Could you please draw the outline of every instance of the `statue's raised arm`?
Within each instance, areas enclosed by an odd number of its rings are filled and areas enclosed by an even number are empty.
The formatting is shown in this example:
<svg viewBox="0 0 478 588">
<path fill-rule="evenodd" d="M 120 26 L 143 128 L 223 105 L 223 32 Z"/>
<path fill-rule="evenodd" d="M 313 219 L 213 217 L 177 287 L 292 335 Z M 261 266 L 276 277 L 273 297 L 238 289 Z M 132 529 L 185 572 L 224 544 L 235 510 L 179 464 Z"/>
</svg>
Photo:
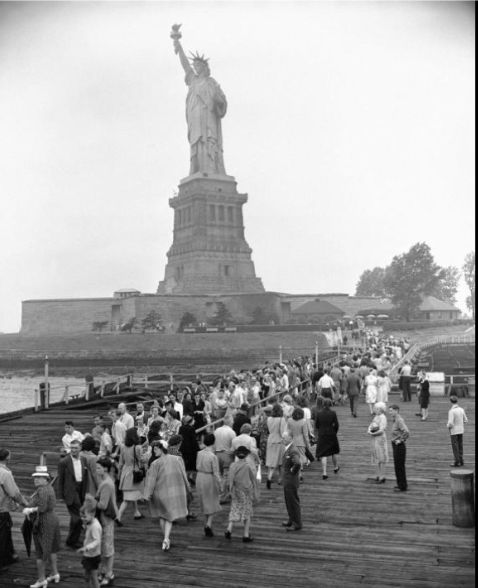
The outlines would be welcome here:
<svg viewBox="0 0 478 588">
<path fill-rule="evenodd" d="M 182 34 L 179 30 L 182 24 L 174 24 L 171 31 L 170 36 L 173 40 L 173 45 L 175 53 L 179 55 L 180 61 L 186 74 L 192 74 L 194 73 L 188 59 L 185 54 L 181 44 L 179 40 L 182 36 Z"/>
<path fill-rule="evenodd" d="M 186 116 L 188 127 L 188 138 L 190 145 L 190 175 L 199 172 L 210 174 L 225 175 L 223 157 L 221 119 L 226 115 L 227 105 L 226 98 L 219 85 L 210 75 L 208 59 L 198 53 L 191 55 L 192 65 L 186 56 L 179 40 L 182 36 L 180 30 L 181 24 L 174 24 L 170 36 L 173 40 L 174 52 L 179 55 L 180 61 L 186 75 L 185 81 L 189 88 L 186 100 Z"/>
</svg>

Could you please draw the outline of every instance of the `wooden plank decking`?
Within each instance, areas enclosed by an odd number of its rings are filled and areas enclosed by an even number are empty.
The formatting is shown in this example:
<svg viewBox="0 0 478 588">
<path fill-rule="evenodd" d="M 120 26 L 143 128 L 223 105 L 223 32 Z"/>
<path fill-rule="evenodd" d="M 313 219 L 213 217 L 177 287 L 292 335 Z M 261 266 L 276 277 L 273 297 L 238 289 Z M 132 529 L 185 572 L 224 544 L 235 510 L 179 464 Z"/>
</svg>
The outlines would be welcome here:
<svg viewBox="0 0 478 588">
<path fill-rule="evenodd" d="M 173 527 L 171 551 L 162 553 L 159 526 L 148 518 L 134 522 L 131 511 L 126 511 L 124 528 L 116 530 L 115 586 L 119 588 L 188 587 L 216 588 L 221 587 L 333 587 L 352 588 L 356 586 L 442 588 L 474 585 L 474 529 L 455 528 L 452 524 L 449 465 L 452 459 L 449 437 L 445 425 L 449 402 L 447 398 L 432 398 L 429 421 L 421 422 L 415 415 L 417 403 L 401 404 L 403 414 L 412 432 L 408 445 L 407 468 L 410 490 L 406 493 L 395 493 L 392 461 L 388 466 L 388 479 L 386 485 L 375 485 L 371 479 L 374 474 L 369 457 L 369 439 L 365 432 L 369 422 L 366 405 L 361 404 L 358 419 L 351 418 L 347 407 L 337 407 L 340 424 L 341 471 L 336 475 L 330 470 L 328 480 L 323 482 L 319 464 L 315 463 L 307 470 L 300 494 L 303 508 L 304 530 L 287 534 L 280 524 L 285 514 L 281 487 L 276 484 L 268 492 L 263 484 L 260 502 L 255 509 L 252 531 L 255 540 L 251 545 L 240 542 L 241 529 L 236 527 L 230 544 L 223 536 L 228 506 L 215 518 L 215 538 L 204 538 L 202 521 L 180 521 Z M 33 491 L 31 474 L 41 452 L 59 445 L 65 418 L 73 418 L 79 430 L 90 430 L 96 409 L 83 410 L 56 408 L 40 414 L 31 414 L 0 424 L 0 445 L 10 448 L 13 454 L 11 466 L 21 490 L 28 494 Z M 19 530 L 23 516 L 14 512 L 14 540 L 22 560 L 0 575 L 1 588 L 27 586 L 37 578 L 34 557 L 27 558 Z M 74 588 L 84 586 L 80 556 L 65 548 L 59 555 L 62 587 Z M 466 468 L 475 469 L 475 398 L 459 400 L 469 417 L 464 439 Z M 69 520 L 65 505 L 59 501 L 58 507 L 64 539 Z"/>
</svg>

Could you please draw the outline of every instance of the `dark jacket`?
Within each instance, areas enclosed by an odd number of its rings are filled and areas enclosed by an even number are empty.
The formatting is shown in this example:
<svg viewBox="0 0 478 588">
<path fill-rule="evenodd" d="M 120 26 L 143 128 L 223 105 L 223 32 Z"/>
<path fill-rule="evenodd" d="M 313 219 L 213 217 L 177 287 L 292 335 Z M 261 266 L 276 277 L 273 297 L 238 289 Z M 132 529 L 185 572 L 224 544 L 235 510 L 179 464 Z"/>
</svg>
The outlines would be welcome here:
<svg viewBox="0 0 478 588">
<path fill-rule="evenodd" d="M 78 494 L 77 490 L 73 464 L 71 455 L 68 455 L 59 461 L 58 468 L 58 479 L 57 481 L 58 497 L 64 500 L 67 506 L 80 503 L 80 506 L 83 502 L 86 491 L 89 472 L 88 471 L 87 463 L 85 457 L 80 456 L 82 467 L 82 486 L 80 494 Z"/>
<path fill-rule="evenodd" d="M 352 372 L 347 376 L 346 389 L 346 393 L 350 396 L 358 396 L 360 393 L 362 381 L 360 377 L 356 372 Z"/>
<path fill-rule="evenodd" d="M 288 484 L 299 484 L 299 476 L 301 465 L 300 454 L 296 446 L 292 443 L 286 450 L 284 453 L 282 463 L 282 472 L 283 485 L 285 486 Z"/>
<path fill-rule="evenodd" d="M 251 420 L 250 419 L 246 414 L 242 412 L 238 412 L 235 417 L 233 423 L 232 427 L 237 436 L 241 435 L 240 434 L 240 430 L 243 424 L 247 424 L 245 423 L 251 424 Z"/>
</svg>

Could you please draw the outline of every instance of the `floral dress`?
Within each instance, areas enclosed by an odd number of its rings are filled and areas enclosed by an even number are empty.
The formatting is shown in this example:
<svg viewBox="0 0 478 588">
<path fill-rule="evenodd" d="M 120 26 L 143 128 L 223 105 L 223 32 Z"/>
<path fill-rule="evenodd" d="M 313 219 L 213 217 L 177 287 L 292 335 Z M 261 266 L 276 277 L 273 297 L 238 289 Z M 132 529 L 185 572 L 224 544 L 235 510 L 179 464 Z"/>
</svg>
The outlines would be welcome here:
<svg viewBox="0 0 478 588">
<path fill-rule="evenodd" d="M 371 461 L 373 465 L 377 465 L 379 463 L 386 463 L 389 461 L 387 441 L 386 431 L 387 425 L 387 420 L 384 414 L 378 414 L 380 415 L 375 415 L 370 425 L 368 431 L 375 423 L 379 428 L 380 434 L 373 435 L 371 438 Z"/>
<path fill-rule="evenodd" d="M 38 507 L 38 525 L 34 524 L 33 537 L 37 558 L 47 562 L 52 554 L 57 553 L 60 549 L 60 525 L 58 517 L 54 511 L 56 503 L 56 499 L 54 491 L 51 485 L 39 487 L 32 497 L 31 504 L 32 507 Z"/>
<path fill-rule="evenodd" d="M 247 519 L 251 519 L 253 512 L 253 501 L 255 494 L 256 481 L 254 471 L 245 459 L 240 459 L 231 465 L 229 472 L 229 486 L 231 494 L 231 507 L 229 517 L 229 522 L 243 522 Z"/>
</svg>

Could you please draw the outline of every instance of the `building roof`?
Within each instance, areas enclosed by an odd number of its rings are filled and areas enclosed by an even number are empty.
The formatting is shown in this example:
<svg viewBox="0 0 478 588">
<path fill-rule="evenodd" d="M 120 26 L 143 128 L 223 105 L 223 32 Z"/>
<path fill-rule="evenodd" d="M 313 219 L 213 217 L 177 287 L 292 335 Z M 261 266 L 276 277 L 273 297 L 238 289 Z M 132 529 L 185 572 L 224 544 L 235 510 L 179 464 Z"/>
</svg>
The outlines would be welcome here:
<svg viewBox="0 0 478 588">
<path fill-rule="evenodd" d="M 316 314 L 333 315 L 343 315 L 344 313 L 341 309 L 327 301 L 318 299 L 307 302 L 294 310 L 292 314 L 311 314 L 318 315 Z"/>
<path fill-rule="evenodd" d="M 325 300 L 341 309 L 345 314 L 353 317 L 358 314 L 367 314 L 371 312 L 378 314 L 389 313 L 394 307 L 390 300 L 386 298 L 375 297 L 371 296 L 349 296 L 347 297 L 330 295 L 321 299 Z"/>
<path fill-rule="evenodd" d="M 451 303 L 440 300 L 433 296 L 425 296 L 422 302 L 419 307 L 419 310 L 423 312 L 436 311 L 456 311 L 460 312 L 458 308 Z"/>
</svg>

